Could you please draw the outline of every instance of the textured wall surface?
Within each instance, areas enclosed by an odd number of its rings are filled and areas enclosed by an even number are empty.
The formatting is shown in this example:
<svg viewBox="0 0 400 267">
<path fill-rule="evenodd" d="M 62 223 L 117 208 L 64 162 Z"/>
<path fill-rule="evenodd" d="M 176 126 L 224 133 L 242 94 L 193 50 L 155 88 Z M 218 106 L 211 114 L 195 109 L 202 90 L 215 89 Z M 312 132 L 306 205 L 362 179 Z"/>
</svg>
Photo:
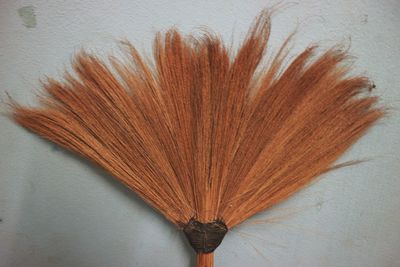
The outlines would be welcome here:
<svg viewBox="0 0 400 267">
<path fill-rule="evenodd" d="M 284 9 L 274 16 L 271 43 L 274 48 L 297 26 L 298 31 L 293 54 L 316 41 L 325 48 L 337 42 L 351 44 L 350 51 L 357 59 L 355 66 L 357 72 L 365 74 L 372 78 L 383 103 L 392 108 L 392 114 L 375 127 L 340 160 L 372 159 L 364 163 L 332 172 L 286 202 L 253 218 L 263 223 L 246 223 L 231 231 L 216 252 L 216 266 L 306 266 L 310 267 L 327 266 L 400 266 L 400 74 L 400 2 L 396 0 L 315 1 L 282 2 Z M 93 266 L 103 267 L 114 266 L 193 266 L 194 256 L 182 234 L 134 195 L 102 171 L 82 160 L 27 132 L 4 117 L 0 117 L 0 267 Z M 154 33 L 174 25 L 186 32 L 200 32 L 201 26 L 207 26 L 218 32 L 230 43 L 241 38 L 255 15 L 263 8 L 276 2 L 260 0 L 247 1 L 119 0 L 114 1 L 92 0 L 31 0 L 0 0 L 0 94 L 3 99 L 6 91 L 21 103 L 34 103 L 34 90 L 40 88 L 39 79 L 47 75 L 59 77 L 64 67 L 68 67 L 73 53 L 84 47 L 101 54 L 118 53 L 115 42 L 118 38 L 126 37 L 143 50 L 149 51 Z"/>
</svg>

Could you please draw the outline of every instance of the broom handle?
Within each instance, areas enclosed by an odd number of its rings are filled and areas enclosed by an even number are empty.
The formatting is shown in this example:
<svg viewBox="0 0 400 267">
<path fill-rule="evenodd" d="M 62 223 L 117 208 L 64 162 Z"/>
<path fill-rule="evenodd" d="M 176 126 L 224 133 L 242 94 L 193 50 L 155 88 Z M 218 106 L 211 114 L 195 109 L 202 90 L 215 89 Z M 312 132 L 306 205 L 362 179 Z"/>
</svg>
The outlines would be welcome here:
<svg viewBox="0 0 400 267">
<path fill-rule="evenodd" d="M 198 253 L 196 258 L 197 263 L 197 267 L 213 267 L 214 265 L 214 254 L 212 253 L 208 253 L 206 254 L 202 253 Z"/>
</svg>

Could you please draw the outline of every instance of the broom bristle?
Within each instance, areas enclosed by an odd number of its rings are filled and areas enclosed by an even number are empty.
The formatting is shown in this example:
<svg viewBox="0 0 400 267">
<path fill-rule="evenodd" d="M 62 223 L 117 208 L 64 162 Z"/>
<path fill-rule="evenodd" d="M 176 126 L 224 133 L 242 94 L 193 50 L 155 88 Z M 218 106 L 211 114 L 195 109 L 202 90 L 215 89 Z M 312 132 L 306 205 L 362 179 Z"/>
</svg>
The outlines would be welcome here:
<svg viewBox="0 0 400 267">
<path fill-rule="evenodd" d="M 34 108 L 12 103 L 12 115 L 16 122 L 42 136 L 97 163 L 134 191 L 176 225 L 183 226 L 193 218 L 202 222 L 220 220 L 231 228 L 257 213 L 285 199 L 331 168 L 334 163 L 384 112 L 374 106 L 378 99 L 361 93 L 370 86 L 368 79 L 360 76 L 349 76 L 350 67 L 346 63 L 347 53 L 335 47 L 315 58 L 315 47 L 308 47 L 283 70 L 289 38 L 279 52 L 267 66 L 262 66 L 270 31 L 270 15 L 265 11 L 255 22 L 235 56 L 215 35 L 208 33 L 199 38 L 182 36 L 176 29 L 157 35 L 154 44 L 154 63 L 144 59 L 130 43 L 124 42 L 129 60 L 110 59 L 111 67 L 96 57 L 85 52 L 78 53 L 72 65 L 76 76 L 66 74 L 64 82 L 49 79 L 44 86 L 46 94 L 41 97 L 42 107 Z"/>
</svg>

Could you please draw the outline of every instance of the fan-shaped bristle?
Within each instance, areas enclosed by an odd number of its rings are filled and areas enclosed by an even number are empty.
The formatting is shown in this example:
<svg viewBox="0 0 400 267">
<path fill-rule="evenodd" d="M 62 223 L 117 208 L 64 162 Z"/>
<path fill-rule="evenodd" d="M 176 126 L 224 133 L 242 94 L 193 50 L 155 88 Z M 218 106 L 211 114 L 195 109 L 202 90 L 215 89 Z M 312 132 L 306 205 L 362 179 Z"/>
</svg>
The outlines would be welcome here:
<svg viewBox="0 0 400 267">
<path fill-rule="evenodd" d="M 108 64 L 85 52 L 79 53 L 73 62 L 74 75 L 66 74 L 64 81 L 48 80 L 44 86 L 46 94 L 42 96 L 42 107 L 34 108 L 12 104 L 12 114 L 16 122 L 42 136 L 97 163 L 134 191 L 176 225 L 182 226 L 192 218 L 205 222 L 221 220 L 231 228 L 257 213 L 285 199 L 312 181 L 315 177 L 331 168 L 335 161 L 383 114 L 382 110 L 374 107 L 377 99 L 360 93 L 370 85 L 368 79 L 360 76 L 349 76 L 350 66 L 346 65 L 347 53 L 335 47 L 316 57 L 316 47 L 308 47 L 283 69 L 288 41 L 277 55 L 265 67 L 263 61 L 270 32 L 270 16 L 265 11 L 256 21 L 236 53 L 227 48 L 217 36 L 207 33 L 200 37 L 183 37 L 176 29 L 157 35 L 154 44 L 154 61 L 144 60 L 130 42 L 124 42 L 127 59 L 121 60 L 111 57 Z"/>
</svg>

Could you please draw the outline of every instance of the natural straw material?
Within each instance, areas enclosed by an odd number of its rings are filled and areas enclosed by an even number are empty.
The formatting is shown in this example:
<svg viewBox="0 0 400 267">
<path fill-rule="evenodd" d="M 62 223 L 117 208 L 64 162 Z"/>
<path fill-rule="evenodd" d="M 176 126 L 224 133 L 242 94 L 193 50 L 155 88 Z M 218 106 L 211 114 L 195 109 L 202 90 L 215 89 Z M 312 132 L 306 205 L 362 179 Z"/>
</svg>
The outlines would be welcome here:
<svg viewBox="0 0 400 267">
<path fill-rule="evenodd" d="M 237 52 L 227 48 L 217 36 L 208 32 L 199 37 L 190 36 L 184 37 L 175 29 L 157 35 L 154 42 L 154 60 L 145 60 L 129 42 L 123 42 L 126 53 L 125 60 L 109 57 L 109 64 L 86 52 L 80 52 L 73 61 L 74 74 L 66 73 L 62 82 L 49 78 L 44 84 L 45 91 L 40 98 L 42 105 L 38 107 L 24 107 L 12 101 L 12 115 L 16 122 L 45 138 L 92 160 L 130 188 L 173 223 L 185 230 L 192 222 L 203 223 L 221 222 L 229 229 L 255 214 L 284 200 L 308 184 L 319 175 L 331 169 L 334 162 L 384 113 L 374 105 L 378 98 L 361 93 L 371 88 L 367 77 L 348 75 L 351 69 L 346 52 L 335 46 L 315 57 L 316 46 L 308 47 L 288 63 L 288 47 L 291 37 L 286 40 L 279 51 L 263 60 L 270 33 L 270 14 L 265 10 L 256 20 Z M 195 241 L 198 245 L 198 266 L 213 266 L 213 245 L 207 244 L 211 239 L 207 227 L 199 226 L 205 239 L 201 240 L 198 233 Z"/>
</svg>

